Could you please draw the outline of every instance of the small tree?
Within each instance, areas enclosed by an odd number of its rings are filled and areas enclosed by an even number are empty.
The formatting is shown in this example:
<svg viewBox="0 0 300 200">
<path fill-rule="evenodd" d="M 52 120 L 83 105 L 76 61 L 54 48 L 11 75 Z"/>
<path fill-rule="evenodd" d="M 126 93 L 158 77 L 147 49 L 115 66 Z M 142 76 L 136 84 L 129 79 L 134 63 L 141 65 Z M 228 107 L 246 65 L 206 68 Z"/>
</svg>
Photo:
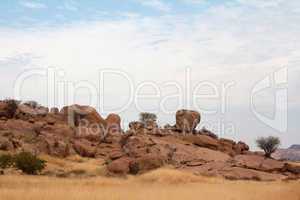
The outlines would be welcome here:
<svg viewBox="0 0 300 200">
<path fill-rule="evenodd" d="M 148 122 L 146 121 L 156 121 L 157 119 L 157 118 L 156 114 L 153 113 L 143 112 L 141 113 L 140 114 L 140 121 L 145 124 Z"/>
<path fill-rule="evenodd" d="M 43 160 L 28 152 L 22 152 L 14 156 L 14 163 L 15 167 L 23 171 L 24 173 L 33 175 L 36 174 L 44 169 L 46 165 L 46 161 Z"/>
<path fill-rule="evenodd" d="M 265 153 L 265 156 L 268 158 L 270 158 L 272 153 L 274 153 L 276 151 L 280 144 L 280 139 L 278 137 L 270 136 L 268 137 L 261 137 L 256 140 L 256 143 L 258 147 L 262 149 Z"/>
</svg>

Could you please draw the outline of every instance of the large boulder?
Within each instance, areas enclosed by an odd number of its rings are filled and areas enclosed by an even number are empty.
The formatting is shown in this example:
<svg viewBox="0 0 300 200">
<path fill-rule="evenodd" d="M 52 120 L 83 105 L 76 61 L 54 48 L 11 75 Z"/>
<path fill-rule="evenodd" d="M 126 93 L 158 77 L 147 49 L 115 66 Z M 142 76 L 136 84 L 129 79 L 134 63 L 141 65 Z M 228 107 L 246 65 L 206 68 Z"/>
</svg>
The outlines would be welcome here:
<svg viewBox="0 0 300 200">
<path fill-rule="evenodd" d="M 96 110 L 95 108 L 88 106 L 83 106 L 75 104 L 75 105 L 70 106 L 66 106 L 62 108 L 60 112 L 64 117 L 64 118 L 69 125 L 72 126 L 77 126 L 81 125 L 88 126 L 98 125 L 104 128 L 106 127 L 106 122 L 99 114 Z"/>
<path fill-rule="evenodd" d="M 132 159 L 128 157 L 121 157 L 120 159 L 114 160 L 107 165 L 107 169 L 109 173 L 114 174 L 121 175 L 125 175 L 129 173 L 130 169 L 130 164 L 132 161 Z"/>
<path fill-rule="evenodd" d="M 106 121 L 107 129 L 108 132 L 120 132 L 121 130 L 121 117 L 119 115 L 115 114 L 109 114 L 105 120 Z"/>
<path fill-rule="evenodd" d="M 200 122 L 201 117 L 199 112 L 190 110 L 186 110 L 182 109 L 184 110 L 178 110 L 176 113 L 176 128 L 181 131 L 184 132 L 193 132 L 197 126 Z"/>
<path fill-rule="evenodd" d="M 118 149 L 114 149 L 110 150 L 108 154 L 109 154 L 109 159 L 114 160 L 118 159 L 124 156 L 124 152 Z"/>
<path fill-rule="evenodd" d="M 163 166 L 166 161 L 165 162 L 164 157 L 161 156 L 156 154 L 145 154 L 147 155 L 143 155 L 143 156 L 136 159 L 132 162 L 131 162 L 129 166 L 130 170 L 130 173 L 134 174 L 146 172 L 151 170 L 156 169 Z"/>
<path fill-rule="evenodd" d="M 242 154 L 248 151 L 249 151 L 249 147 L 246 143 L 239 141 L 234 147 L 235 153 L 238 154 Z"/>
<path fill-rule="evenodd" d="M 221 152 L 226 152 L 228 154 L 232 156 L 234 156 L 236 153 L 234 149 L 234 147 L 236 144 L 233 140 L 222 138 L 219 141 L 219 145 L 218 150 L 223 151 Z"/>
</svg>

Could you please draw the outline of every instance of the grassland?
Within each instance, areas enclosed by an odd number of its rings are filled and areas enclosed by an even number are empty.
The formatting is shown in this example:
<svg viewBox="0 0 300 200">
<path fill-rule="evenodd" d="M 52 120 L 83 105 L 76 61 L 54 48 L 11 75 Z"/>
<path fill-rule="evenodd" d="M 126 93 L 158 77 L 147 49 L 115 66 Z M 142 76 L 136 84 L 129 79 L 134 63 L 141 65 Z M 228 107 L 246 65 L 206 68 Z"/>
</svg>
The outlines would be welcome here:
<svg viewBox="0 0 300 200">
<path fill-rule="evenodd" d="M 0 199 L 3 200 L 94 200 L 141 200 L 146 199 L 165 200 L 169 199 L 176 200 L 196 199 L 215 200 L 263 200 L 267 199 L 274 200 L 300 200 L 300 181 L 286 182 L 263 182 L 241 181 L 231 181 L 215 178 L 200 177 L 189 173 L 166 169 L 160 169 L 138 177 L 129 177 L 125 179 L 101 177 L 80 179 L 76 178 L 56 178 L 37 176 L 0 176 Z"/>
</svg>

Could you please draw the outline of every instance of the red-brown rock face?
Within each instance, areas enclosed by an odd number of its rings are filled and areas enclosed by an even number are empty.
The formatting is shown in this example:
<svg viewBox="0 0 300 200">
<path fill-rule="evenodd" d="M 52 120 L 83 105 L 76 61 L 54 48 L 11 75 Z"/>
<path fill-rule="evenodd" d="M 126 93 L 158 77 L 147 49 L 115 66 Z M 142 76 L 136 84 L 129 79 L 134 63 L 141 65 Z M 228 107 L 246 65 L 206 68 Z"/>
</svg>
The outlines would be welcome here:
<svg viewBox="0 0 300 200">
<path fill-rule="evenodd" d="M 201 117 L 199 112 L 196 111 L 186 110 L 180 110 L 176 112 L 176 128 L 181 131 L 184 132 L 193 132 L 197 126 L 200 122 Z"/>
<path fill-rule="evenodd" d="M 107 127 L 107 131 L 112 132 L 120 132 L 121 130 L 121 119 L 119 115 L 115 114 L 109 114 L 105 120 L 106 122 Z"/>
<path fill-rule="evenodd" d="M 128 157 L 122 157 L 109 163 L 107 167 L 109 172 L 114 174 L 121 175 L 125 175 L 129 173 L 130 169 L 130 162 L 132 162 L 132 159 Z"/>
<path fill-rule="evenodd" d="M 93 124 L 95 124 L 102 125 L 105 129 L 106 125 L 106 122 L 98 113 L 95 109 L 89 106 L 72 105 L 72 106 L 64 106 L 60 112 L 64 117 L 64 118 L 68 123 L 71 126 L 77 126 L 81 123 L 85 125 L 85 126 L 89 126 Z"/>
</svg>

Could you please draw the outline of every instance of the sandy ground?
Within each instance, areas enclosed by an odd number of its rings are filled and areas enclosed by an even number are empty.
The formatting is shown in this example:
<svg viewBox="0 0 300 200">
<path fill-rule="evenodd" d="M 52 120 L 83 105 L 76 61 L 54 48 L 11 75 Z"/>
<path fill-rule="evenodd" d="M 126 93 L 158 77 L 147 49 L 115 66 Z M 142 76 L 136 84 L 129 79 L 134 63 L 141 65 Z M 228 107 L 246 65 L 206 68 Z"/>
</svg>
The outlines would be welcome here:
<svg viewBox="0 0 300 200">
<path fill-rule="evenodd" d="M 37 176 L 0 176 L 0 199 L 3 200 L 94 200 L 127 200 L 141 200 L 145 199 L 166 200 L 172 199 L 173 200 L 199 199 L 212 200 L 263 200 L 267 199 L 274 200 L 300 200 L 300 181 L 286 182 L 264 182 L 242 181 L 229 181 L 221 179 L 196 176 L 188 173 L 169 169 L 160 169 L 138 177 L 130 177 L 126 179 L 109 178 L 103 177 L 79 179 L 71 178 L 56 178 Z"/>
</svg>

